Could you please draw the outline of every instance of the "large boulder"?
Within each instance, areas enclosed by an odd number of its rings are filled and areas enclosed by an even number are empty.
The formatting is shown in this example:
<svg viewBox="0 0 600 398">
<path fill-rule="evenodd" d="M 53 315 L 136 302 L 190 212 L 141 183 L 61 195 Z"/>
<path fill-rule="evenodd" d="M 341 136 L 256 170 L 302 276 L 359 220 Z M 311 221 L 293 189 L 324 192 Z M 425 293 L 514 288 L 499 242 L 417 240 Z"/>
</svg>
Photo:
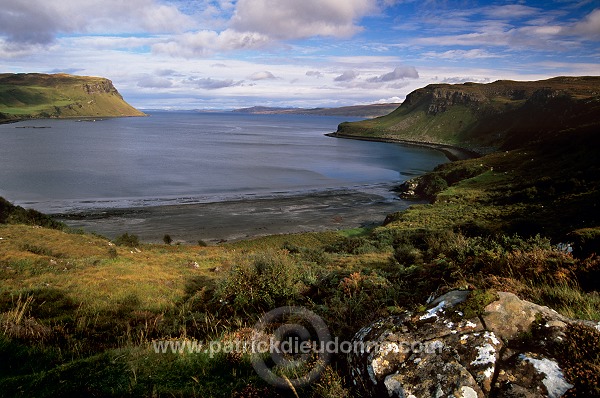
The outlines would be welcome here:
<svg viewBox="0 0 600 398">
<path fill-rule="evenodd" d="M 431 302 L 430 308 L 419 313 L 382 319 L 360 330 L 354 337 L 353 346 L 357 348 L 348 356 L 354 384 L 371 396 L 412 398 L 429 397 L 458 397 L 471 398 L 488 396 L 505 397 L 561 397 L 574 386 L 566 377 L 560 363 L 552 354 L 564 339 L 567 325 L 583 322 L 567 318 L 548 308 L 520 299 L 512 293 L 501 292 L 492 294 L 488 292 L 452 291 Z M 600 324 L 588 323 L 586 327 L 592 326 L 600 329 Z"/>
</svg>

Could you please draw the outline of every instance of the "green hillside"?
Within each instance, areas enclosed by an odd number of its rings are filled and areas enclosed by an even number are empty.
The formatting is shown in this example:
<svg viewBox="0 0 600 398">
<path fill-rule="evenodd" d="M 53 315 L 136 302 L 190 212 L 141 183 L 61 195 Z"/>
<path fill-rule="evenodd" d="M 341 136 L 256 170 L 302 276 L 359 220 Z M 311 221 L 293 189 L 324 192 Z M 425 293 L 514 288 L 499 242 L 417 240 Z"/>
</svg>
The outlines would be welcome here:
<svg viewBox="0 0 600 398">
<path fill-rule="evenodd" d="M 143 116 L 144 114 L 125 102 L 110 80 L 99 77 L 76 76 L 65 74 L 45 74 L 29 73 L 27 74 L 0 74 L 0 121 L 6 121 L 33 118 L 107 117 L 136 116 Z"/>
<path fill-rule="evenodd" d="M 488 84 L 465 83 L 456 85 L 446 84 L 432 84 L 409 94 L 403 104 L 389 115 L 370 120 L 341 124 L 336 135 L 406 140 L 453 145 L 485 153 L 500 149 L 511 149 L 561 132 L 600 127 L 600 77 L 558 77 L 547 80 L 527 82 L 507 81 L 498 81 Z"/>
</svg>

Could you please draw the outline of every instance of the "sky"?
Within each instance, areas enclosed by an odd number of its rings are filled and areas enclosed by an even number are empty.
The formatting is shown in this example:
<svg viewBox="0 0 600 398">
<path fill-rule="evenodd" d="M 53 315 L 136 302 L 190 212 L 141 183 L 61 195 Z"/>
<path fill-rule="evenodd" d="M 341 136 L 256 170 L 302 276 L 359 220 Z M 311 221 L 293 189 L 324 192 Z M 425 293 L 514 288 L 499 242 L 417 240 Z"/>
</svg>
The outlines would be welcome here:
<svg viewBox="0 0 600 398">
<path fill-rule="evenodd" d="M 400 102 L 413 90 L 434 83 L 490 82 L 501 79 L 536 80 L 562 75 L 600 75 L 600 0 L 513 1 L 373 0 L 0 0 L 0 73 L 67 73 L 110 78 L 128 103 L 142 109 L 229 109 L 253 106 L 302 107 L 331 107 L 375 103 Z"/>
</svg>

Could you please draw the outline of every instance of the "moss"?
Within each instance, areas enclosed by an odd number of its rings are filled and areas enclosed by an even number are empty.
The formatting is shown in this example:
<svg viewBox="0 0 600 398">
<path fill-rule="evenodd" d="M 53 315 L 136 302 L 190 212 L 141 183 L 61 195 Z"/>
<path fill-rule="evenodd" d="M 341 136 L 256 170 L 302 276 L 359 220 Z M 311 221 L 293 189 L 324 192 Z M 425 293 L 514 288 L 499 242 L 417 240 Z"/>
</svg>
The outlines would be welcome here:
<svg viewBox="0 0 600 398">
<path fill-rule="evenodd" d="M 473 290 L 464 302 L 460 303 L 453 308 L 453 316 L 456 320 L 465 319 L 470 319 L 481 316 L 485 313 L 484 308 L 491 303 L 499 299 L 497 292 L 493 290 Z M 459 317 L 458 312 L 462 313 L 463 315 Z"/>
</svg>

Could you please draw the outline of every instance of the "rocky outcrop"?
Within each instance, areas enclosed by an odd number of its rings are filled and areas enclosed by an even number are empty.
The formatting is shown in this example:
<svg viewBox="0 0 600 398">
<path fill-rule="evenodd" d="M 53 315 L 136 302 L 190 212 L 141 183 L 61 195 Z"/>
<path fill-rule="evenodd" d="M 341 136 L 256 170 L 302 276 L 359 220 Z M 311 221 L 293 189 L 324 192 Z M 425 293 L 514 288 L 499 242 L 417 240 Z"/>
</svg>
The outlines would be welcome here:
<svg viewBox="0 0 600 398">
<path fill-rule="evenodd" d="M 417 314 L 383 319 L 361 330 L 355 335 L 353 344 L 363 350 L 355 350 L 349 357 L 354 384 L 371 396 L 388 397 L 460 397 L 471 398 L 488 396 L 503 397 L 561 397 L 575 385 L 567 378 L 558 357 L 561 344 L 565 343 L 568 325 L 585 323 L 569 319 L 548 308 L 525 301 L 510 293 L 501 292 L 486 301 L 481 294 L 468 291 L 452 291 L 433 301 L 427 310 Z M 587 323 L 584 327 L 600 328 L 600 324 Z"/>
<path fill-rule="evenodd" d="M 122 98 L 122 97 L 118 92 L 111 81 L 107 79 L 102 79 L 92 83 L 85 83 L 82 85 L 83 89 L 86 94 L 91 95 L 105 93 L 116 95 Z"/>
<path fill-rule="evenodd" d="M 431 102 L 426 113 L 433 115 L 444 112 L 450 107 L 459 104 L 477 107 L 481 104 L 489 102 L 487 98 L 480 93 L 474 92 L 468 92 L 461 90 L 451 89 L 444 87 L 433 88 Z"/>
</svg>

